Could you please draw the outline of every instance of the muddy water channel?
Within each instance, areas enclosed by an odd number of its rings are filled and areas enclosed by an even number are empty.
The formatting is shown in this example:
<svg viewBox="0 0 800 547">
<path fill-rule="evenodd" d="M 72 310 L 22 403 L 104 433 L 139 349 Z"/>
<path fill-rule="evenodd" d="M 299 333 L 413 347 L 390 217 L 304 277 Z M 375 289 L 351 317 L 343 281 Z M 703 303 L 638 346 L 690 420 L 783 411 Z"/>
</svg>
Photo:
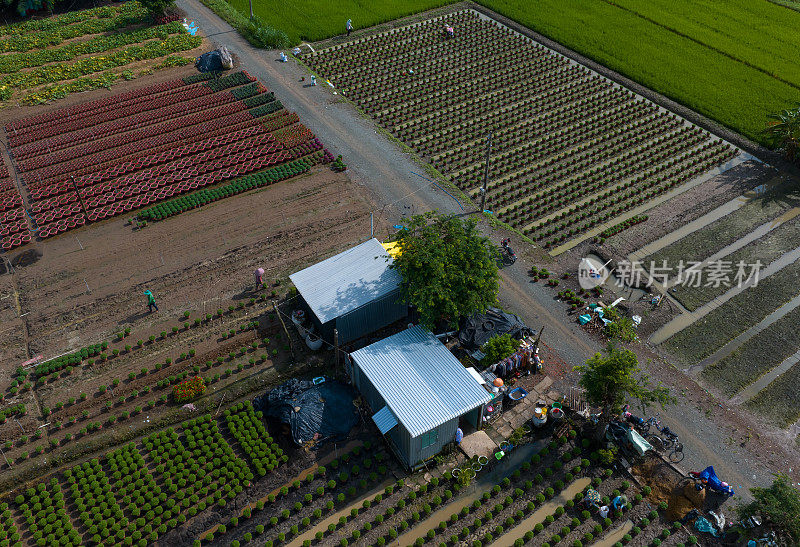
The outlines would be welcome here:
<svg viewBox="0 0 800 547">
<path fill-rule="evenodd" d="M 591 483 L 591 479 L 587 477 L 582 477 L 573 482 L 557 495 L 553 498 L 545 503 L 527 518 L 497 540 L 493 545 L 500 547 L 512 547 L 517 539 L 520 539 L 537 524 L 544 521 L 547 516 L 553 514 L 557 508 L 563 505 Z"/>
<path fill-rule="evenodd" d="M 593 547 L 613 547 L 618 542 L 633 528 L 633 524 L 631 520 L 628 520 L 613 530 L 593 544 Z"/>
<path fill-rule="evenodd" d="M 445 521 L 453 514 L 459 512 L 463 508 L 470 505 L 475 501 L 480 499 L 484 491 L 488 490 L 519 467 L 548 444 L 549 439 L 543 439 L 515 449 L 488 471 L 479 473 L 467 489 L 450 503 L 433 513 L 426 519 L 404 534 L 398 537 L 391 545 L 412 545 L 419 537 L 424 537 L 429 530 L 437 526 L 440 522 Z"/>
</svg>

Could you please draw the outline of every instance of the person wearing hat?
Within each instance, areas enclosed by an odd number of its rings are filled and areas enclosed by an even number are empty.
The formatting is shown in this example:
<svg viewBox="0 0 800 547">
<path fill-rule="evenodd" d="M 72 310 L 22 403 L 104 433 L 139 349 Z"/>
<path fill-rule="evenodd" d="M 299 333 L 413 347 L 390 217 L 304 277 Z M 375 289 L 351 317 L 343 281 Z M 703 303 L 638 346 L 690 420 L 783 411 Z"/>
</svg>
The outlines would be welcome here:
<svg viewBox="0 0 800 547">
<path fill-rule="evenodd" d="M 255 286 L 255 290 L 258 291 L 260 287 L 263 287 L 263 274 L 265 273 L 264 269 L 259 267 L 254 272 Z"/>
<path fill-rule="evenodd" d="M 155 299 L 151 291 L 149 290 L 145 290 L 143 295 L 147 296 L 147 301 L 149 309 L 149 310 L 152 314 L 153 310 L 158 311 L 158 307 L 157 307 Z"/>
</svg>

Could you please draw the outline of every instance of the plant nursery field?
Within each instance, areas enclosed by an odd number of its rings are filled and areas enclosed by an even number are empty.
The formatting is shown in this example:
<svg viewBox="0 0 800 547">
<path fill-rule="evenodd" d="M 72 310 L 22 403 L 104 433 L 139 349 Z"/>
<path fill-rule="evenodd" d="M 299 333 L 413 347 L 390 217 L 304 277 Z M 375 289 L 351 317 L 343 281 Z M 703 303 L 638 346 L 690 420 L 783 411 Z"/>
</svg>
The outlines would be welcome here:
<svg viewBox="0 0 800 547">
<path fill-rule="evenodd" d="M 81 464 L 65 468 L 8 494 L 2 502 L 2 532 L 11 545 L 40 543 L 70 545 L 103 544 L 147 545 L 157 542 L 202 545 L 239 545 L 255 541 L 268 545 L 383 545 L 393 542 L 418 546 L 443 542 L 458 544 L 541 545 L 545 542 L 587 543 L 628 533 L 628 545 L 648 545 L 656 536 L 666 546 L 698 541 L 685 527 L 667 521 L 663 505 L 656 510 L 645 500 L 651 489 L 639 487 L 599 465 L 589 439 L 580 440 L 575 431 L 557 441 L 531 443 L 519 432 L 520 452 L 476 476 L 477 461 L 468 461 L 449 470 L 407 477 L 381 443 L 369 439 L 353 441 L 343 450 L 323 456 L 304 471 L 291 459 L 292 448 L 284 450 L 265 428 L 263 418 L 248 402 L 239 402 L 217 415 L 205 414 L 122 445 Z M 604 502 L 625 492 L 630 505 L 603 518 L 583 509 L 582 500 L 589 487 L 598 490 Z"/>
<path fill-rule="evenodd" d="M 800 230 L 795 187 L 790 184 L 777 183 L 773 180 L 758 187 L 762 192 L 750 192 L 732 200 L 740 205 L 644 258 L 642 264 L 647 271 L 666 262 L 674 275 L 679 263 L 705 263 L 701 270 L 706 272 L 716 263 L 729 267 L 728 281 L 716 286 L 706 276 L 694 283 L 677 283 L 668 293 L 689 310 L 674 318 L 680 328 L 663 342 L 663 346 L 687 367 L 702 366 L 701 379 L 724 395 L 761 412 L 767 408 L 766 400 L 781 410 L 763 412 L 764 417 L 782 427 L 787 427 L 800 417 L 794 394 L 785 387 L 797 383 L 797 368 L 791 360 L 800 347 L 796 334 L 798 286 L 800 275 L 800 261 L 794 260 L 800 241 Z M 758 283 L 736 294 L 727 292 L 735 289 L 739 263 L 745 264 L 745 279 L 750 273 L 750 264 L 761 263 Z"/>
<path fill-rule="evenodd" d="M 643 3 L 633 1 L 609 2 L 589 2 L 585 0 L 543 0 L 534 4 L 509 0 L 484 0 L 479 3 L 729 127 L 758 142 L 762 142 L 766 114 L 791 107 L 795 103 L 800 76 L 791 60 L 800 44 L 800 38 L 794 30 L 800 26 L 800 13 L 764 0 L 721 3 L 711 0 L 697 3 L 688 1 Z M 350 17 L 358 30 L 405 15 L 446 4 L 439 0 L 409 3 L 375 2 L 368 7 L 353 1 L 323 3 L 316 0 L 306 0 L 280 10 L 254 5 L 255 13 L 272 26 L 285 31 L 293 42 L 319 40 L 343 34 L 345 21 Z M 243 13 L 250 13 L 247 2 L 236 0 L 231 4 Z"/>
<path fill-rule="evenodd" d="M 154 22 L 140 4 L 136 1 L 67 13 L 46 19 L 32 20 L 5 26 L 0 29 L 0 104 L 34 104 L 52 101 L 70 93 L 108 86 L 121 79 L 131 79 L 159 68 L 184 65 L 193 61 L 196 51 L 202 43 L 202 36 L 190 36 L 174 15 Z"/>
<path fill-rule="evenodd" d="M 28 242 L 34 237 L 45 239 L 86 224 L 123 214 L 194 190 L 229 182 L 175 202 L 170 201 L 142 214 L 144 220 L 157 220 L 206 203 L 307 172 L 313 166 L 334 159 L 308 129 L 300 123 L 296 114 L 286 111 L 276 97 L 245 72 L 238 72 L 216 79 L 210 74 L 195 75 L 133 90 L 101 100 L 84 103 L 9 123 L 6 127 L 11 155 L 21 177 L 32 218 L 33 234 L 27 232 L 14 190 L 7 191 L 8 229 L 2 244 L 5 251 Z"/>
<path fill-rule="evenodd" d="M 464 11 L 324 49 L 303 59 L 405 144 L 409 146 L 477 202 L 483 178 L 487 132 L 492 131 L 492 155 L 486 206 L 499 218 L 551 249 L 593 230 L 613 225 L 618 216 L 732 159 L 738 153 L 733 147 L 532 41 L 470 11 Z M 459 29 L 450 41 L 442 33 L 445 22 Z"/>
</svg>

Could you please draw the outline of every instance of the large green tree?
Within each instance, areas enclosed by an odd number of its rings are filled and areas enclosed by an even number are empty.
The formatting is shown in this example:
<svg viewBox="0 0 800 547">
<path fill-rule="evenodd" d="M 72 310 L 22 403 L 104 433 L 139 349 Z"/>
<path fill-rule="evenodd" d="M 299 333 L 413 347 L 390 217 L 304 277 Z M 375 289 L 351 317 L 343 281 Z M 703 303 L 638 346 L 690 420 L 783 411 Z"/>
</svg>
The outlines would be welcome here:
<svg viewBox="0 0 800 547">
<path fill-rule="evenodd" d="M 791 538 L 791 544 L 800 544 L 800 491 L 792 485 L 792 479 L 785 474 L 777 473 L 772 485 L 766 488 L 750 488 L 754 501 L 739 507 L 739 511 L 741 518 L 746 518 L 755 514 L 761 516 L 767 525 L 775 528 Z"/>
<path fill-rule="evenodd" d="M 482 312 L 497 302 L 498 286 L 497 248 L 489 239 L 479 233 L 476 219 L 463 220 L 458 217 L 430 212 L 411 217 L 406 228 L 398 233 L 399 256 L 395 258 L 392 267 L 400 272 L 403 280 L 401 286 L 401 301 L 416 308 L 420 315 L 422 324 L 431 329 L 442 320 L 455 327 L 460 318 L 476 312 Z"/>
<path fill-rule="evenodd" d="M 800 106 L 794 109 L 784 110 L 777 114 L 770 115 L 765 132 L 767 141 L 773 148 L 783 150 L 788 160 L 795 163 L 800 162 Z"/>
<path fill-rule="evenodd" d="M 586 364 L 574 367 L 574 370 L 581 373 L 579 384 L 585 391 L 585 397 L 589 404 L 602 410 L 600 421 L 601 435 L 613 415 L 619 413 L 623 404 L 630 399 L 638 400 L 644 410 L 653 403 L 658 403 L 662 406 L 675 401 L 668 389 L 660 383 L 653 385 L 647 375 L 641 370 L 635 353 L 628 349 L 617 347 L 610 342 L 604 354 L 599 352 L 587 360 Z"/>
</svg>

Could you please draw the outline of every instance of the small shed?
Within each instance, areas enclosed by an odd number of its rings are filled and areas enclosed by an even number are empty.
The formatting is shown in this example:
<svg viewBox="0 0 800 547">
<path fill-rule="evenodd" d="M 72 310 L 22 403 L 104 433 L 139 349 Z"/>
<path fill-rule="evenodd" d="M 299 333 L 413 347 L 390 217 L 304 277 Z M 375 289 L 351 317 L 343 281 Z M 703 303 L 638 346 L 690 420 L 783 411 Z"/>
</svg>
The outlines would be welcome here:
<svg viewBox="0 0 800 547">
<path fill-rule="evenodd" d="M 410 469 L 439 453 L 444 446 L 453 441 L 461 419 L 477 428 L 481 422 L 482 408 L 492 397 L 443 344 L 429 331 L 419 326 L 414 326 L 350 354 L 349 370 L 353 383 L 362 395 L 374 414 L 372 419 L 400 459 Z"/>
<path fill-rule="evenodd" d="M 297 289 L 310 313 L 309 318 L 323 338 L 332 343 L 334 328 L 338 330 L 340 344 L 347 343 L 378 330 L 408 315 L 408 306 L 399 303 L 399 291 L 402 278 L 399 272 L 390 268 L 394 260 L 377 239 L 373 238 L 363 243 L 291 275 L 290 279 Z"/>
</svg>

